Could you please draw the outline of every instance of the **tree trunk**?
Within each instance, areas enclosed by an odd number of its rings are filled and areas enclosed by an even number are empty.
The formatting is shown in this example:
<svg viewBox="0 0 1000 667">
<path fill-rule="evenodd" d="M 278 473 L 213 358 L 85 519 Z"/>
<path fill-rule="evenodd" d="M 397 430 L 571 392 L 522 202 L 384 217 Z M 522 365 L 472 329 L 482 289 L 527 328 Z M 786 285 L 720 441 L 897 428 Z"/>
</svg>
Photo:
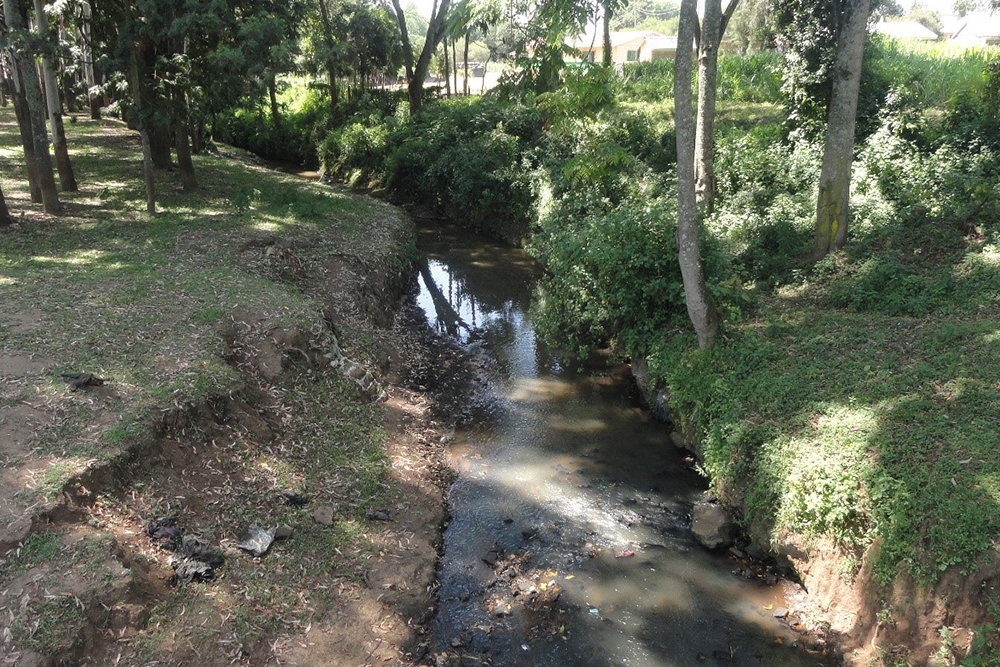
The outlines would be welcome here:
<svg viewBox="0 0 1000 667">
<path fill-rule="evenodd" d="M 14 221 L 10 215 L 2 189 L 0 189 L 0 227 L 11 224 Z"/>
<path fill-rule="evenodd" d="M 38 165 L 36 159 L 29 111 L 15 60 L 11 72 L 14 88 L 12 92 L 12 100 L 19 129 L 26 164 L 31 202 L 42 203 L 42 196 L 38 172 Z"/>
<path fill-rule="evenodd" d="M 198 184 L 191 155 L 191 150 L 189 142 L 188 132 L 184 123 L 179 123 L 175 129 L 175 147 L 177 154 L 177 158 L 178 166 L 182 177 L 183 191 L 188 192 L 198 189 Z"/>
<path fill-rule="evenodd" d="M 846 242 L 849 219 L 849 202 L 856 116 L 865 38 L 871 0 L 846 0 L 845 16 L 837 43 L 837 53 L 819 186 L 814 254 L 814 259 L 820 259 L 830 252 L 841 249 Z"/>
<path fill-rule="evenodd" d="M 101 107 L 99 96 L 94 89 L 97 84 L 93 62 L 93 54 L 91 40 L 91 23 L 92 11 L 89 2 L 81 2 L 81 23 L 80 27 L 81 41 L 82 71 L 87 88 L 87 95 L 91 116 L 95 120 L 100 119 L 100 111 Z"/>
<path fill-rule="evenodd" d="M 463 94 L 468 97 L 470 93 L 469 80 L 469 73 L 468 60 L 470 36 L 468 30 L 465 34 L 463 57 Z"/>
<path fill-rule="evenodd" d="M 49 149 L 48 137 L 45 126 L 45 111 L 41 91 L 35 74 L 34 63 L 22 53 L 14 53 L 15 62 L 14 66 L 20 70 L 20 76 L 25 94 L 28 122 L 31 129 L 34 158 L 44 212 L 56 215 L 61 214 L 61 206 L 58 197 Z M 15 0 L 4 0 L 4 11 L 6 23 L 10 31 L 25 30 L 25 19 L 15 5 Z"/>
<path fill-rule="evenodd" d="M 458 71 L 457 50 L 456 46 L 457 40 L 452 37 L 452 62 L 454 78 L 453 93 L 458 97 L 458 79 L 457 81 Z M 446 42 L 446 49 L 447 47 L 447 40 Z"/>
<path fill-rule="evenodd" d="M 44 81 L 48 111 L 59 178 L 63 191 L 74 191 L 78 190 L 68 152 L 65 131 L 62 118 L 59 88 L 51 60 L 47 57 L 43 57 L 41 61 L 42 76 Z M 42 0 L 33 0 L 35 15 L 36 31 L 40 38 L 47 39 L 51 37 Z"/>
<path fill-rule="evenodd" d="M 612 49 L 610 35 L 610 22 L 612 15 L 612 11 L 611 4 L 614 0 L 604 0 L 603 7 L 603 51 L 602 62 L 604 67 L 612 67 Z"/>
<path fill-rule="evenodd" d="M 444 48 L 444 75 L 446 90 L 446 97 L 451 97 L 451 85 L 450 81 L 451 77 L 447 39 L 445 39 Z"/>
<path fill-rule="evenodd" d="M 327 72 L 330 91 L 330 119 L 331 123 L 335 122 L 337 118 L 337 110 L 338 94 L 335 67 L 332 59 L 332 55 L 328 54 L 327 59 Z M 332 26 L 326 2 L 326 0 L 319 0 L 319 3 L 324 34 L 324 38 L 328 51 L 332 53 L 334 46 Z"/>
<path fill-rule="evenodd" d="M 405 16 L 399 0 L 392 0 L 392 4 L 400 30 L 403 47 L 404 64 L 406 69 L 408 85 L 407 85 L 411 116 L 419 113 L 421 107 L 423 82 L 426 78 L 430 63 L 431 57 L 444 36 L 445 18 L 450 8 L 450 0 L 442 0 L 438 6 L 438 0 L 434 0 L 425 43 L 418 59 L 414 63 L 412 47 L 409 38 L 405 20 Z"/>
<path fill-rule="evenodd" d="M 193 121 L 190 126 L 190 132 L 192 152 L 196 154 L 202 154 L 204 151 L 204 123 L 200 121 Z"/>
<path fill-rule="evenodd" d="M 147 210 L 151 214 L 156 214 L 155 193 L 155 178 L 151 144 L 148 132 L 146 128 L 146 120 L 142 117 L 143 109 L 138 68 L 137 54 L 133 53 L 130 65 L 130 81 L 139 129 L 142 150 Z"/>
<path fill-rule="evenodd" d="M 281 125 L 281 120 L 276 95 L 276 84 L 275 75 L 271 73 L 268 80 L 268 90 L 270 102 L 272 119 L 273 124 L 276 129 L 280 129 Z"/>
<path fill-rule="evenodd" d="M 149 140 L 152 160 L 155 167 L 161 169 L 166 170 L 170 169 L 172 165 L 171 156 L 172 133 L 169 126 L 159 125 L 151 125 L 146 132 Z"/>
<path fill-rule="evenodd" d="M 678 217 L 677 230 L 678 259 L 682 275 L 687 311 L 696 331 L 700 348 L 707 348 L 713 344 L 718 331 L 718 316 L 709 299 L 701 258 L 699 234 L 699 217 L 695 191 L 694 156 L 695 124 L 692 112 L 691 74 L 694 30 L 697 23 L 696 0 L 682 0 L 681 4 L 675 67 L 674 91 L 678 189 L 677 200 Z"/>
<path fill-rule="evenodd" d="M 714 125 L 716 110 L 717 75 L 718 67 L 718 54 L 721 37 L 721 0 L 705 0 L 698 63 L 698 99 L 695 155 L 696 197 L 702 204 L 707 215 L 712 213 L 714 206 L 715 183 L 714 174 Z"/>
</svg>

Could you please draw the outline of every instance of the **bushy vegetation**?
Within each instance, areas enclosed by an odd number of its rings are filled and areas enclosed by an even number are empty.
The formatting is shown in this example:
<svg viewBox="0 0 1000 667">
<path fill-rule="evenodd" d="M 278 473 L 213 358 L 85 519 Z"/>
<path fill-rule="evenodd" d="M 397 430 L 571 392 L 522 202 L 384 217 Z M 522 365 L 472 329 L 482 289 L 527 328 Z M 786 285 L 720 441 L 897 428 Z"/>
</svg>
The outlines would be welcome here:
<svg viewBox="0 0 1000 667">
<path fill-rule="evenodd" d="M 674 72 L 671 62 L 636 63 L 615 76 L 600 68 L 574 67 L 554 92 L 432 102 L 414 119 L 395 106 L 359 113 L 323 138 L 319 159 L 326 172 L 351 181 L 383 186 L 396 196 L 495 234 L 501 220 L 531 232 L 529 248 L 547 270 L 534 311 L 540 333 L 576 356 L 608 344 L 623 356 L 645 356 L 656 379 L 668 390 L 679 426 L 700 442 L 704 468 L 721 490 L 735 494 L 754 526 L 828 536 L 858 554 L 877 538 L 882 545 L 875 571 L 884 582 L 902 570 L 928 581 L 950 566 L 972 568 L 998 530 L 997 512 L 969 512 L 968 507 L 1000 506 L 1000 466 L 985 415 L 998 415 L 995 330 L 1000 326 L 1000 254 L 997 235 L 1000 209 L 1000 67 L 989 50 L 954 53 L 873 39 L 868 51 L 853 188 L 851 241 L 846 250 L 815 264 L 810 260 L 822 136 L 785 121 L 790 91 L 779 56 L 768 53 L 721 58 L 716 161 L 718 192 L 715 212 L 704 220 L 703 253 L 711 294 L 725 316 L 724 339 L 709 353 L 692 350 L 674 241 L 674 137 L 669 99 Z"/>
</svg>

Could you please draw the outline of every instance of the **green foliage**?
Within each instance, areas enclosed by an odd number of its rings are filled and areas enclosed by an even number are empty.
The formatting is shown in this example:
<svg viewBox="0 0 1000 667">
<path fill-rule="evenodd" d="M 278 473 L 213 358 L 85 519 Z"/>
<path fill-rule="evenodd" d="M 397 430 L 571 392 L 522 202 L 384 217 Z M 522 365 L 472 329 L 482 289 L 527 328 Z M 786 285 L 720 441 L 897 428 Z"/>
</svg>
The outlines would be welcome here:
<svg viewBox="0 0 1000 667">
<path fill-rule="evenodd" d="M 296 87 L 292 109 L 282 115 L 279 125 L 275 125 L 274 120 L 262 105 L 255 108 L 233 108 L 217 116 L 212 135 L 220 141 L 248 150 L 261 157 L 270 160 L 303 164 L 316 164 L 315 145 L 328 119 L 328 105 L 319 89 L 311 87 Z"/>
<path fill-rule="evenodd" d="M 531 148 L 541 125 L 541 117 L 533 106 L 516 103 L 505 104 L 491 98 L 463 98 L 430 105 L 418 116 L 399 126 L 386 140 L 391 149 L 383 164 L 385 185 L 400 198 L 427 206 L 458 221 L 493 235 L 501 234 L 501 227 L 512 224 L 524 230 L 533 204 L 530 175 L 534 167 Z"/>
<path fill-rule="evenodd" d="M 652 197 L 644 201 L 632 200 L 607 210 L 580 203 L 579 193 L 571 193 L 552 203 L 549 212 L 542 217 L 540 232 L 533 241 L 532 252 L 543 259 L 549 272 L 542 286 L 542 297 L 538 304 L 535 320 L 539 333 L 550 340 L 558 340 L 563 348 L 584 357 L 594 348 L 616 340 L 621 348 L 630 348 L 655 335 L 684 313 L 683 288 L 676 259 L 675 234 L 675 214 L 671 204 L 662 197 Z"/>
<path fill-rule="evenodd" d="M 670 59 L 662 59 L 624 64 L 622 70 L 620 87 L 624 98 L 645 101 L 656 101 L 672 97 L 673 91 L 674 60 Z"/>
<path fill-rule="evenodd" d="M 765 284 L 782 284 L 794 280 L 812 241 L 815 213 L 815 193 L 819 175 L 820 147 L 806 142 L 791 147 L 777 140 L 773 129 L 761 128 L 742 136 L 727 136 L 718 142 L 716 159 L 718 198 L 716 213 L 706 222 L 713 235 L 723 243 L 734 264 L 745 279 Z"/>
</svg>

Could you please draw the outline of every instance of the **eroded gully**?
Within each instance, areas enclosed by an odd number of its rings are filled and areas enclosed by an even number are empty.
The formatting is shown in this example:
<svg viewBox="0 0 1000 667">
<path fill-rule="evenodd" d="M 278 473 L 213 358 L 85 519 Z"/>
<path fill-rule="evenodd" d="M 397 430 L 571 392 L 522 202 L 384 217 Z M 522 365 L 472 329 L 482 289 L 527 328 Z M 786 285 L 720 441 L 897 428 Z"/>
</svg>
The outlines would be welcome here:
<svg viewBox="0 0 1000 667">
<path fill-rule="evenodd" d="M 782 583 L 755 577 L 729 552 L 707 552 L 691 536 L 689 516 L 692 505 L 704 495 L 705 483 L 691 468 L 691 460 L 670 444 L 667 427 L 650 419 L 633 394 L 625 367 L 597 359 L 583 373 L 561 367 L 536 337 L 528 310 L 540 272 L 524 251 L 489 243 L 447 225 L 422 224 L 417 245 L 426 258 L 420 269 L 418 302 L 432 326 L 477 352 L 487 371 L 448 453 L 457 477 L 448 495 L 450 513 L 439 571 L 439 604 L 432 626 L 432 664 L 554 665 L 828 665 L 826 656 L 808 648 L 813 641 L 774 616 L 785 604 Z"/>
</svg>

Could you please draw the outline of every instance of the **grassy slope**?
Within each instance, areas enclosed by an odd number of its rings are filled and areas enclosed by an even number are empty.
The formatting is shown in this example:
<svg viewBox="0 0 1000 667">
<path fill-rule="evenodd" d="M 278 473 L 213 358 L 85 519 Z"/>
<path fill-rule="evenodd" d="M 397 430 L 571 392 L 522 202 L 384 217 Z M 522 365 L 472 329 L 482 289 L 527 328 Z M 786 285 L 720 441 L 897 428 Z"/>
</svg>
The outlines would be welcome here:
<svg viewBox="0 0 1000 667">
<path fill-rule="evenodd" d="M 158 183 L 160 213 L 153 218 L 144 213 L 140 165 L 133 150 L 134 136 L 118 124 L 79 123 L 69 126 L 74 166 L 83 185 L 80 192 L 61 195 L 67 215 L 56 219 L 34 216 L 27 205 L 16 131 L 10 112 L 0 125 L 0 153 L 4 158 L 3 184 L 12 212 L 30 211 L 17 232 L 0 236 L 0 322 L 28 313 L 42 324 L 28 331 L 0 328 L 0 348 L 41 355 L 52 363 L 42 379 L 1 396 L 4 404 L 56 400 L 64 418 L 37 433 L 37 450 L 52 457 L 61 474 L 48 474 L 50 490 L 88 461 L 110 456 L 139 431 L 134 430 L 152 410 L 219 392 L 236 381 L 236 372 L 221 359 L 222 341 L 213 327 L 240 307 L 275 322 L 316 333 L 326 328 L 318 305 L 240 247 L 247 241 L 275 234 L 298 248 L 303 263 L 334 253 L 363 254 L 388 243 L 394 222 L 378 204 L 287 176 L 218 158 L 200 156 L 196 162 L 202 187 L 196 194 L 182 194 L 172 173 Z M 95 406 L 73 398 L 55 371 L 86 370 L 112 379 L 121 422 L 94 434 L 79 429 Z M 368 226 L 381 216 L 385 229 Z"/>
<path fill-rule="evenodd" d="M 752 521 L 771 530 L 831 536 L 856 556 L 843 563 L 845 578 L 855 574 L 864 550 L 877 540 L 880 544 L 875 567 L 876 578 L 886 584 L 903 572 L 930 583 L 952 566 L 965 573 L 1000 554 L 1000 361 L 1000 247 L 988 237 L 955 239 L 954 229 L 906 245 L 913 257 L 901 261 L 915 267 L 913 276 L 896 275 L 899 249 L 848 251 L 813 274 L 808 283 L 766 297 L 749 320 L 731 325 L 718 349 L 709 354 L 691 351 L 690 340 L 665 341 L 649 362 L 669 388 L 672 405 L 685 420 L 688 433 L 699 438 L 708 474 L 740 497 Z M 1000 591 L 983 591 L 983 604 L 1000 619 Z M 920 317 L 893 316 L 908 307 L 923 313 Z M 735 107 L 729 121 L 743 122 Z"/>
<path fill-rule="evenodd" d="M 884 584 L 904 573 L 929 584 L 951 568 L 965 574 L 1000 556 L 1000 266 L 1000 247 L 994 237 L 964 238 L 954 229 L 901 229 L 902 244 L 849 249 L 802 285 L 766 297 L 747 321 L 731 324 L 718 348 L 709 354 L 691 351 L 692 341 L 683 337 L 662 342 L 650 365 L 668 387 L 671 404 L 688 434 L 700 441 L 707 474 L 742 503 L 752 524 L 770 531 L 834 537 L 850 556 L 842 563 L 845 579 L 856 574 L 865 550 L 878 541 L 874 574 Z M 980 79 L 985 52 L 964 52 L 945 59 L 932 50 L 892 46 L 879 67 L 918 72 L 925 103 L 939 105 Z M 779 122 L 784 117 L 777 105 L 742 103 L 721 99 L 716 130 L 721 134 Z M 663 99 L 625 103 L 624 107 L 644 113 L 659 132 L 672 127 L 672 103 L 665 89 Z M 1000 590 L 984 590 L 980 599 L 995 621 L 985 636 L 993 643 L 988 664 L 1000 664 Z M 875 237 L 892 231 L 865 230 Z M 904 266 L 914 272 L 905 276 L 896 270 Z M 895 316 L 912 310 L 920 317 Z"/>
<path fill-rule="evenodd" d="M 176 174 L 161 174 L 158 181 L 160 214 L 145 214 L 137 136 L 116 122 L 86 122 L 68 125 L 70 149 L 81 192 L 61 194 L 66 215 L 51 219 L 26 199 L 16 127 L 9 109 L 0 114 L 0 151 L 4 191 L 14 216 L 27 212 L 16 229 L 0 232 L 0 355 L 31 354 L 40 362 L 29 372 L 0 384 L 0 411 L 35 405 L 37 422 L 27 441 L 0 443 L 5 469 L 33 472 L 3 508 L 5 521 L 55 495 L 71 475 L 106 460 L 146 435 L 161 409 L 227 393 L 241 381 L 238 372 L 224 361 L 220 329 L 243 311 L 274 326 L 295 326 L 321 342 L 328 333 L 322 306 L 265 255 L 259 241 L 271 235 L 293 249 L 308 273 L 331 255 L 356 256 L 383 266 L 396 258 L 408 223 L 390 206 L 279 173 L 217 157 L 195 157 L 201 188 L 194 194 L 181 194 Z M 4 650 L 56 651 L 81 641 L 84 615 L 77 596 L 135 576 L 114 560 L 107 531 L 136 550 L 135 563 L 163 563 L 166 557 L 141 534 L 144 519 L 178 512 L 185 524 L 216 544 L 249 523 L 300 525 L 293 540 L 271 557 L 265 571 L 249 558 L 230 557 L 223 571 L 228 586 L 196 585 L 166 595 L 149 620 L 149 630 L 124 647 L 137 665 L 169 650 L 184 663 L 183 643 L 224 641 L 239 651 L 288 630 L 332 604 L 331 574 L 353 576 L 371 546 L 363 512 L 383 499 L 387 466 L 380 413 L 346 379 L 330 374 L 305 374 L 286 381 L 269 396 L 283 431 L 269 447 L 244 432 L 189 471 L 171 465 L 136 482 L 126 496 L 98 499 L 82 542 L 77 527 L 34 535 L 25 547 L 0 562 L 0 591 L 30 572 L 53 594 L 48 599 L 26 596 L 10 614 Z M 294 508 L 275 503 L 276 489 L 299 488 L 335 508 L 334 525 L 327 530 L 308 519 L 312 507 Z M 65 370 L 84 370 L 112 379 L 105 393 L 71 392 L 57 374 Z M 362 331 L 346 330 L 341 344 L 352 357 L 364 360 L 370 347 Z M 187 461 L 200 450 L 181 446 L 173 455 Z"/>
</svg>

